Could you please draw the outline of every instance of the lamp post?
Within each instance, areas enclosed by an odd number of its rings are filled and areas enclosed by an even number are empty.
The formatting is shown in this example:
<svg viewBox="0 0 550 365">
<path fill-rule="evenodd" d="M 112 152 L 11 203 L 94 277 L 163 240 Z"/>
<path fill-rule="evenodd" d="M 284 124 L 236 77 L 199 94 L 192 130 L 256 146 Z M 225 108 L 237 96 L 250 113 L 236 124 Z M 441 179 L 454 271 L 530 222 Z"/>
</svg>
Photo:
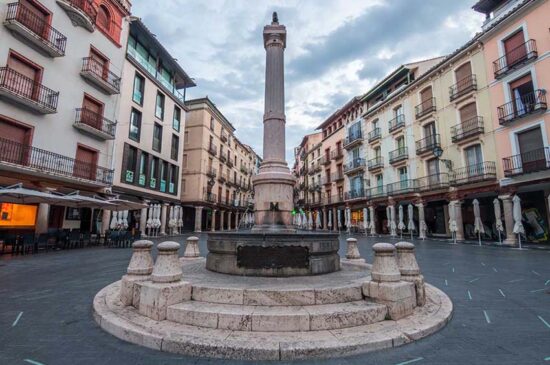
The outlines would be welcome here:
<svg viewBox="0 0 550 365">
<path fill-rule="evenodd" d="M 445 159 L 441 159 L 443 152 L 442 148 L 439 146 L 435 146 L 432 151 L 432 152 L 434 156 L 438 161 L 443 162 L 448 170 L 448 171 L 452 171 L 453 169 L 453 165 L 451 160 Z"/>
</svg>

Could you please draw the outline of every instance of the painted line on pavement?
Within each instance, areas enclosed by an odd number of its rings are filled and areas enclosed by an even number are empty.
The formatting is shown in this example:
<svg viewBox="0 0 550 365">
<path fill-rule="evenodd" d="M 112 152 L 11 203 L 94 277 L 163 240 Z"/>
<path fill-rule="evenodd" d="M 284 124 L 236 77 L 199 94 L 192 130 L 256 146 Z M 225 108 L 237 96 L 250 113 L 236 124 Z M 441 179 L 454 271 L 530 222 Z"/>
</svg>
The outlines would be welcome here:
<svg viewBox="0 0 550 365">
<path fill-rule="evenodd" d="M 529 291 L 532 293 L 540 292 L 546 290 L 546 288 L 544 288 L 542 289 L 535 290 Z"/>
<path fill-rule="evenodd" d="M 480 265 L 485 266 L 485 263 L 483 262 L 480 263 L 482 264 Z"/>
<path fill-rule="evenodd" d="M 525 280 L 523 279 L 515 279 L 507 282 L 510 283 L 514 283 L 519 282 Z"/>
<path fill-rule="evenodd" d="M 477 278 L 475 278 L 469 281 L 469 283 L 472 283 L 480 279 L 479 277 Z"/>
<path fill-rule="evenodd" d="M 443 266 L 446 266 L 452 264 L 449 262 L 445 262 L 447 263 L 443 263 Z"/>
<path fill-rule="evenodd" d="M 550 280 L 548 280 L 545 282 L 545 286 L 548 286 L 550 284 Z"/>
<path fill-rule="evenodd" d="M 455 272 L 455 268 L 453 266 L 452 270 L 453 274 Z"/>
<path fill-rule="evenodd" d="M 549 329 L 550 327 L 550 325 L 543 317 L 539 316 L 538 317 Z"/>
<path fill-rule="evenodd" d="M 23 314 L 23 312 L 20 312 L 13 323 L 12 322 L 12 327 L 15 327 L 18 323 L 20 319 Z"/>
<path fill-rule="evenodd" d="M 445 281 L 445 286 L 448 286 L 448 282 L 446 278 Z"/>
<path fill-rule="evenodd" d="M 531 270 L 532 273 L 538 276 L 541 276 L 541 274 L 533 270 Z"/>
<path fill-rule="evenodd" d="M 472 296 L 470 291 L 469 290 L 467 291 L 469 300 L 472 300 Z"/>
<path fill-rule="evenodd" d="M 494 272 L 498 272 L 498 271 L 494 266 L 493 268 Z"/>
<path fill-rule="evenodd" d="M 423 357 L 419 357 L 417 358 L 403 362 L 396 364 L 397 365 L 404 365 L 413 363 L 419 361 L 423 360 Z"/>
<path fill-rule="evenodd" d="M 45 365 L 45 364 L 29 359 L 24 359 L 25 362 L 35 365 Z"/>
<path fill-rule="evenodd" d="M 550 357 L 547 357 L 543 360 L 546 361 L 550 361 Z"/>
<path fill-rule="evenodd" d="M 486 311 L 484 309 L 483 311 L 484 315 L 486 320 L 488 324 L 491 324 L 491 321 Z"/>
<path fill-rule="evenodd" d="M 503 297 L 507 297 L 506 296 L 502 290 L 500 289 L 498 289 L 500 293 Z"/>
</svg>

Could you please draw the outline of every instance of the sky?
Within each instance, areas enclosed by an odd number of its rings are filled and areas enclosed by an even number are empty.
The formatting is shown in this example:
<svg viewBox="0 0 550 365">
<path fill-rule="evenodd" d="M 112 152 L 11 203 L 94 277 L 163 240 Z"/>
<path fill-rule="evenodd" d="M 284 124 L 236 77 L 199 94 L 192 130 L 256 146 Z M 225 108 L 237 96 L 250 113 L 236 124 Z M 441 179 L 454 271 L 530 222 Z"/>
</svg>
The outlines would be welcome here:
<svg viewBox="0 0 550 365">
<path fill-rule="evenodd" d="M 470 9 L 477 0 L 206 0 L 133 0 L 133 15 L 139 16 L 198 85 L 186 91 L 188 99 L 208 96 L 235 127 L 237 136 L 242 142 L 251 145 L 261 156 L 262 152 L 262 125 L 264 98 L 265 58 L 262 36 L 263 26 L 271 22 L 272 11 L 278 11 L 279 22 L 287 27 L 287 47 L 285 51 L 286 155 L 288 163 L 293 163 L 293 148 L 298 145 L 305 134 L 311 133 L 329 116 L 353 97 L 364 94 L 378 81 L 397 67 L 406 63 L 448 54 L 458 48 L 478 32 L 484 17 Z"/>
</svg>

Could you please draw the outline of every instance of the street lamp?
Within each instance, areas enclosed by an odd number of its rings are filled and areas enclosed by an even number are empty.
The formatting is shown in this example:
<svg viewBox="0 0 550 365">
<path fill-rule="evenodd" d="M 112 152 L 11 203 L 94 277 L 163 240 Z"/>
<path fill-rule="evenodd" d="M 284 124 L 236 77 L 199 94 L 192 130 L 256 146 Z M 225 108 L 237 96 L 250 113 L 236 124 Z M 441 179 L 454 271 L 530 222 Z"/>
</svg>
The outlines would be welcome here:
<svg viewBox="0 0 550 365">
<path fill-rule="evenodd" d="M 433 154 L 437 160 L 443 162 L 448 170 L 451 171 L 453 170 L 452 161 L 447 159 L 441 159 L 443 152 L 442 148 L 439 146 L 435 146 L 432 151 Z"/>
</svg>

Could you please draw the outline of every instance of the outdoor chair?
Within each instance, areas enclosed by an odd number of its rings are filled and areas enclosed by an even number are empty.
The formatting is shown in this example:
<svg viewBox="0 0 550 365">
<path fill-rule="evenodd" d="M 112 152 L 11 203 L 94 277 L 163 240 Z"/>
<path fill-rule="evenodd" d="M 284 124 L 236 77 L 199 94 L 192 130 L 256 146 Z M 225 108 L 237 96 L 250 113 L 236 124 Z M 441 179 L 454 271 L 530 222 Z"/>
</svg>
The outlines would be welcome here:
<svg viewBox="0 0 550 365">
<path fill-rule="evenodd" d="M 68 247 L 70 248 L 74 248 L 79 247 L 79 246 L 81 243 L 80 232 L 78 231 L 71 231 L 68 236 Z"/>
<path fill-rule="evenodd" d="M 36 241 L 36 252 L 37 252 L 42 249 L 45 251 L 49 250 L 48 249 L 49 234 L 48 236 L 48 234 L 42 233 L 43 234 L 39 234 L 38 238 Z"/>
<path fill-rule="evenodd" d="M 25 254 L 34 253 L 36 250 L 36 242 L 34 234 L 30 233 L 32 234 L 23 234 L 20 241 L 19 246 L 19 253 L 25 255 Z"/>
<path fill-rule="evenodd" d="M 86 247 L 91 245 L 91 237 L 90 233 L 85 233 L 81 235 L 83 236 L 82 237 L 80 243 L 80 247 Z"/>
</svg>

